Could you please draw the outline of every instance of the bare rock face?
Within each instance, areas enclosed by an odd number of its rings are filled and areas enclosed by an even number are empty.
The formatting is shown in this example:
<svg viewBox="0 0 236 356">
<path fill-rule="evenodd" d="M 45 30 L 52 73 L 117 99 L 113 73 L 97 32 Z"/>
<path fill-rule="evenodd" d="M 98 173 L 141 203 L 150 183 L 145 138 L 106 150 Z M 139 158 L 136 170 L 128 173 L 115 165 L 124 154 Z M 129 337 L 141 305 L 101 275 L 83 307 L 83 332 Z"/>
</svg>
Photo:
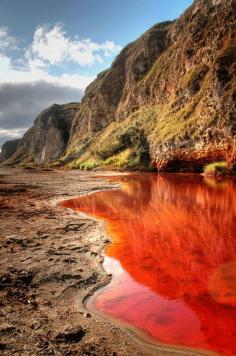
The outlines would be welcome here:
<svg viewBox="0 0 236 356">
<path fill-rule="evenodd" d="M 54 104 L 54 105 L 42 112 L 36 119 L 34 123 L 33 142 L 33 153 L 34 159 L 36 163 L 42 163 L 49 162 L 58 158 L 63 154 L 68 143 L 71 126 L 75 113 L 78 109 L 78 104 L 72 104 L 60 105 Z"/>
<path fill-rule="evenodd" d="M 16 151 L 18 147 L 20 140 L 21 139 L 16 139 L 7 141 L 2 145 L 1 150 L 0 161 L 2 161 L 6 160 L 12 156 Z"/>
<path fill-rule="evenodd" d="M 16 151 L 7 162 L 9 164 L 13 163 L 32 162 L 40 164 L 52 161 L 60 157 L 66 149 L 69 138 L 72 121 L 76 111 L 79 109 L 79 103 L 70 103 L 62 105 L 55 104 L 50 107 L 39 114 L 37 118 L 35 119 L 33 127 L 28 130 L 19 143 Z"/>
</svg>

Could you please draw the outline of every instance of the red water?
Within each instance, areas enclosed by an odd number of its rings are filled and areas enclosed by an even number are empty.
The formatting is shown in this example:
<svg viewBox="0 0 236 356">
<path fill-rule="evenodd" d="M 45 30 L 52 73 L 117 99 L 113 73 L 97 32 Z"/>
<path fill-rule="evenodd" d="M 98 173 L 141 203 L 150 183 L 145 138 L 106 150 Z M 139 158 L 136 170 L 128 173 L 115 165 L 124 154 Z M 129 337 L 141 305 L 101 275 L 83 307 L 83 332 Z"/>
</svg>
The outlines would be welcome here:
<svg viewBox="0 0 236 356">
<path fill-rule="evenodd" d="M 227 355 L 236 355 L 236 180 L 230 180 L 219 182 L 192 175 L 169 175 L 161 176 L 148 174 L 112 178 L 123 184 L 122 188 L 97 193 L 64 202 L 63 206 L 106 220 L 108 233 L 112 238 L 112 242 L 105 250 L 105 267 L 113 276 L 111 283 L 97 292 L 89 302 L 89 307 L 131 326 L 156 342 L 168 344 L 208 350 Z"/>
</svg>

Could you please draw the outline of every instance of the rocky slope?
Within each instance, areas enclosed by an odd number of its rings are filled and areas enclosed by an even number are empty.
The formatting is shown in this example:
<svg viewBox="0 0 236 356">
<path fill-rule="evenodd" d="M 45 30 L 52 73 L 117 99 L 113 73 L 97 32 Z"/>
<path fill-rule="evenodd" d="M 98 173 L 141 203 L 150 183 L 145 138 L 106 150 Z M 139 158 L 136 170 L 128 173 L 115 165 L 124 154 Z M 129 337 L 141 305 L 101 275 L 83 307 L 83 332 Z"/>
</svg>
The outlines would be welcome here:
<svg viewBox="0 0 236 356">
<path fill-rule="evenodd" d="M 73 118 L 75 113 L 79 107 L 79 103 L 68 103 L 70 104 L 61 105 L 55 104 L 48 108 L 38 115 L 34 122 L 34 124 L 25 134 L 18 144 L 17 149 L 9 158 L 6 163 L 10 164 L 15 163 L 29 163 L 33 162 L 38 164 L 47 163 L 60 157 L 64 152 L 67 146 L 68 141 Z"/>
<path fill-rule="evenodd" d="M 1 149 L 0 158 L 0 162 L 4 161 L 11 157 L 16 151 L 20 142 L 20 139 L 13 139 L 15 140 L 10 140 L 5 142 L 2 146 Z"/>
<path fill-rule="evenodd" d="M 136 41 L 128 45 L 117 58 L 110 69 L 101 74 L 97 78 L 88 88 L 73 122 L 68 152 L 77 151 L 79 157 L 75 164 L 85 166 L 110 165 L 125 166 L 129 168 L 147 164 L 147 160 L 160 169 L 171 170 L 200 170 L 205 163 L 214 160 L 226 159 L 232 162 L 235 158 L 234 145 L 236 130 L 236 114 L 235 110 L 236 88 L 236 0 L 198 0 L 176 21 L 163 23 L 153 27 Z M 91 139 L 90 147 L 80 155 L 80 148 L 87 139 Z"/>
<path fill-rule="evenodd" d="M 142 169 L 156 167 L 161 170 L 195 171 L 201 170 L 204 164 L 216 160 L 226 160 L 231 164 L 235 164 L 236 105 L 236 0 L 196 0 L 190 8 L 175 22 L 165 22 L 154 26 L 137 40 L 123 49 L 109 69 L 99 74 L 97 78 L 87 89 L 73 120 L 66 152 L 66 162 L 70 161 L 70 167 L 88 168 L 101 167 L 133 169 Z M 43 144 L 36 140 L 39 148 L 34 148 L 33 159 L 37 162 L 46 162 L 55 158 L 64 150 L 59 149 L 55 155 L 48 151 L 48 156 L 43 154 Z"/>
</svg>

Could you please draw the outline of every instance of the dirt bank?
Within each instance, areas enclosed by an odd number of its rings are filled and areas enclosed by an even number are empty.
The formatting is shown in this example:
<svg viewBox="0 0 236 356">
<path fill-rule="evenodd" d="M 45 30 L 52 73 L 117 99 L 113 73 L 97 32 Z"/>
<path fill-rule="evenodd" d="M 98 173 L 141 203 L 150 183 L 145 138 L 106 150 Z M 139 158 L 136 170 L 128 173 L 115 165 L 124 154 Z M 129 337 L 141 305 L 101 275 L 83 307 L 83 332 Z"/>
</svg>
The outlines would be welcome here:
<svg viewBox="0 0 236 356">
<path fill-rule="evenodd" d="M 131 332 L 97 316 L 91 314 L 84 309 L 83 301 L 86 296 L 101 285 L 109 281 L 102 267 L 100 252 L 107 240 L 102 223 L 69 210 L 58 208 L 56 204 L 61 200 L 75 196 L 110 187 L 107 181 L 101 178 L 96 178 L 96 173 L 89 173 L 73 171 L 30 170 L 16 169 L 0 169 L 0 214 L 1 218 L 0 243 L 1 258 L 0 277 L 0 353 L 4 355 L 128 355 L 150 356 L 155 355 L 173 355 L 177 353 L 170 350 L 159 350 L 151 346 L 142 344 L 133 336 Z"/>
</svg>

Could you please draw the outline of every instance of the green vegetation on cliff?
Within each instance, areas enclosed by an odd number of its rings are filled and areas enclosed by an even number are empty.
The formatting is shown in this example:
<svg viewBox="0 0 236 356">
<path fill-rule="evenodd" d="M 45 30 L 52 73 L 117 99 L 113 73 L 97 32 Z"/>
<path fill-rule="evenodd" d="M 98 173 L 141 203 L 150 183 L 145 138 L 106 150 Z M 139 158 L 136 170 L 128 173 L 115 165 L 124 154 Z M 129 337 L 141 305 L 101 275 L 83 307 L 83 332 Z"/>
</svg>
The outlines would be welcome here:
<svg viewBox="0 0 236 356">
<path fill-rule="evenodd" d="M 223 162 L 214 162 L 205 166 L 204 169 L 204 174 L 208 176 L 219 176 L 228 175 L 230 172 L 230 170 L 226 162 L 222 161 Z"/>
</svg>

